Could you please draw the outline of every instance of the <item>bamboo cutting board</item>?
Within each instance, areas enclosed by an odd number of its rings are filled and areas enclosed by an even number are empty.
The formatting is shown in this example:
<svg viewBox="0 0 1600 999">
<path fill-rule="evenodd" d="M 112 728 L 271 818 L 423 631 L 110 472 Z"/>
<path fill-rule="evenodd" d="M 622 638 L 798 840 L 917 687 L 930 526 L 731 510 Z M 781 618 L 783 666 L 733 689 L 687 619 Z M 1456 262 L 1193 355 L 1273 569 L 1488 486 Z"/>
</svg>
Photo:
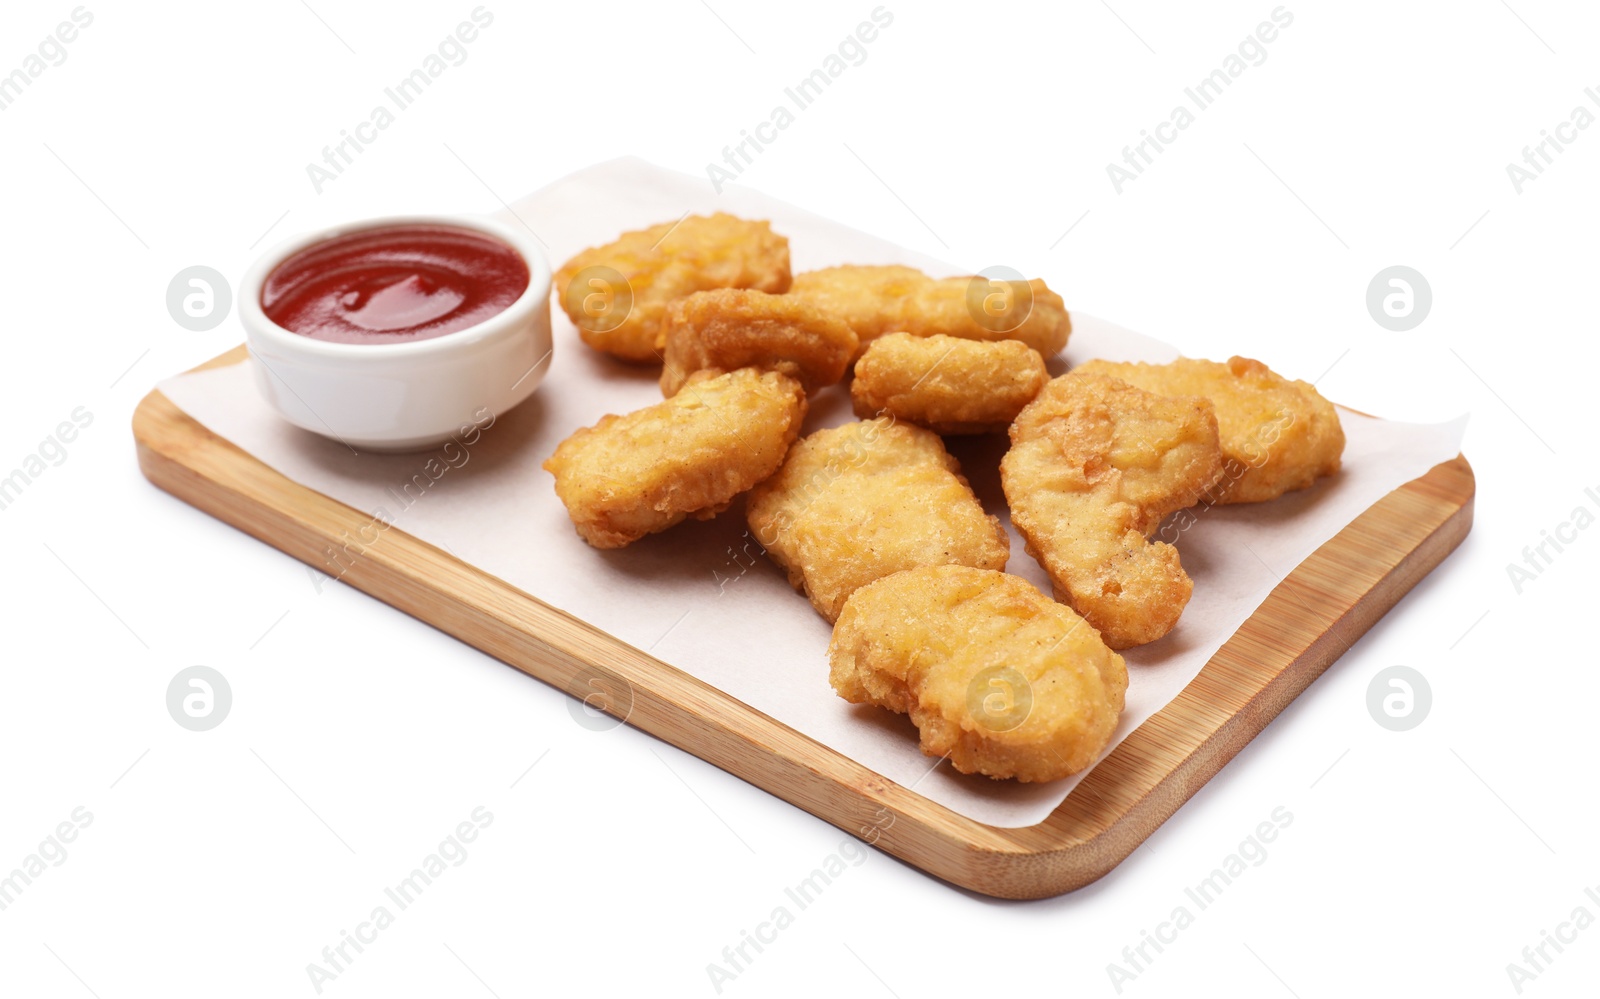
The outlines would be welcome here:
<svg viewBox="0 0 1600 999">
<path fill-rule="evenodd" d="M 1118 745 L 1043 823 L 1010 830 L 980 824 L 894 783 L 720 691 L 396 528 L 345 572 L 343 581 L 633 725 L 700 757 L 938 877 L 987 895 L 1018 899 L 1055 896 L 1091 883 L 1124 859 L 1464 538 L 1472 523 L 1474 477 L 1465 457 L 1457 456 L 1396 490 L 1361 515 L 1289 574 L 1180 695 Z M 150 392 L 135 411 L 133 426 L 141 468 L 155 486 L 315 567 L 343 532 L 358 533 L 370 516 L 293 482 L 189 418 L 159 391 Z M 246 356 L 242 345 L 200 367 L 239 364 Z"/>
</svg>

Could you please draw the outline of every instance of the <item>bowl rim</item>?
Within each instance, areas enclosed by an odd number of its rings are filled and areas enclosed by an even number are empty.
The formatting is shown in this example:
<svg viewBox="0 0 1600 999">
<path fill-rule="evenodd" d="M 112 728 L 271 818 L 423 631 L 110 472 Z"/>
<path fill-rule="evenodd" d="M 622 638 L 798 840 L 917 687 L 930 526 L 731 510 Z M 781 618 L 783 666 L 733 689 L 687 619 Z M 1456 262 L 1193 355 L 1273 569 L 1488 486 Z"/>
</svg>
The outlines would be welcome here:
<svg viewBox="0 0 1600 999">
<path fill-rule="evenodd" d="M 384 215 L 340 223 L 301 233 L 278 242 L 252 263 L 241 280 L 238 311 L 252 349 L 258 345 L 296 356 L 336 362 L 368 362 L 421 358 L 464 350 L 522 328 L 533 311 L 547 301 L 552 279 L 549 261 L 534 241 L 534 236 L 490 217 L 441 213 Z M 511 247 L 528 266 L 529 282 L 522 294 L 502 311 L 464 329 L 425 339 L 400 343 L 374 344 L 327 341 L 296 333 L 269 319 L 261 305 L 261 292 L 270 274 L 290 256 L 317 243 L 353 233 L 401 225 L 439 225 L 474 230 L 497 239 Z"/>
</svg>

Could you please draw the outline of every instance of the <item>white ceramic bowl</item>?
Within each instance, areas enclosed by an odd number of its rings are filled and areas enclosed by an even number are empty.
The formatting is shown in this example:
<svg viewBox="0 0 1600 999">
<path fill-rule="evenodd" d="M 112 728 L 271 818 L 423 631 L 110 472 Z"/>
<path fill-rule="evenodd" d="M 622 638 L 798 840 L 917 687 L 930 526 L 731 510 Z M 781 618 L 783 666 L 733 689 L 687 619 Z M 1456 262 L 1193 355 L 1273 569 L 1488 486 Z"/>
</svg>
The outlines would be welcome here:
<svg viewBox="0 0 1600 999">
<path fill-rule="evenodd" d="M 345 224 L 297 236 L 274 247 L 247 270 L 240 291 L 239 312 L 260 391 L 277 412 L 296 426 L 341 441 L 359 451 L 411 451 L 432 447 L 496 418 L 529 397 L 549 369 L 552 344 L 549 299 L 551 276 L 549 263 L 530 237 L 516 229 L 483 218 L 447 216 L 392 216 Z M 268 319 L 260 303 L 263 286 L 274 269 L 295 252 L 332 237 L 379 227 L 413 224 L 447 225 L 478 231 L 510 245 L 526 261 L 530 281 L 524 293 L 504 311 L 468 328 L 426 339 L 394 344 L 335 343 L 294 333 Z"/>
</svg>

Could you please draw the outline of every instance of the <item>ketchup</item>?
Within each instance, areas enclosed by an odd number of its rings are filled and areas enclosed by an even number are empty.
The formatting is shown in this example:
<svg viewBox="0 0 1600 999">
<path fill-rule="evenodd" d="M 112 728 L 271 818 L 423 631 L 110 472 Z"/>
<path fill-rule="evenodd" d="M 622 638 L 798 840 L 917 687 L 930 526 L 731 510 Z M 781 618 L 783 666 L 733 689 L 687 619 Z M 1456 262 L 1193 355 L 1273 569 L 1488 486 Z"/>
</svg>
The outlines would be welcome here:
<svg viewBox="0 0 1600 999">
<path fill-rule="evenodd" d="M 325 341 L 362 344 L 402 343 L 436 337 L 469 328 L 507 309 L 526 290 L 530 279 L 527 263 L 511 246 L 486 234 L 468 228 L 433 224 L 402 224 L 351 232 L 319 242 L 288 257 L 273 270 L 262 287 L 261 306 L 269 319 L 292 332 Z"/>
</svg>

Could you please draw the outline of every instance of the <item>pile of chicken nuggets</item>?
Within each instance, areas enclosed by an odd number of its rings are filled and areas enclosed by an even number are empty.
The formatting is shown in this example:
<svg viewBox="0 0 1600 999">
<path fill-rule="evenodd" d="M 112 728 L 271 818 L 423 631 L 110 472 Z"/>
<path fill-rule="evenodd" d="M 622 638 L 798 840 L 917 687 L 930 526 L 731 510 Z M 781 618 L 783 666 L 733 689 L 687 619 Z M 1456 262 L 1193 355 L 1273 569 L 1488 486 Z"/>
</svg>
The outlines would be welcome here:
<svg viewBox="0 0 1600 999">
<path fill-rule="evenodd" d="M 791 275 L 788 241 L 768 224 L 719 213 L 653 226 L 579 253 L 556 274 L 553 295 L 589 346 L 631 363 L 660 364 L 662 402 L 575 430 L 544 463 L 580 537 L 596 548 L 616 549 L 689 519 L 711 519 L 742 496 L 751 534 L 833 629 L 828 677 L 839 697 L 908 715 L 924 752 L 966 772 L 1027 782 L 1056 780 L 1092 766 L 1109 744 L 1124 706 L 1129 670 L 1118 651 L 1161 639 L 1175 628 L 1194 588 L 1174 546 L 1154 537 L 1168 516 L 1202 505 L 1265 502 L 1338 472 L 1345 439 L 1335 408 L 1312 387 L 1243 357 L 1150 364 L 1092 360 L 1052 379 L 1046 366 L 1067 344 L 1072 322 L 1062 299 L 1041 281 L 930 277 L 911 267 L 847 265 Z M 998 470 L 1012 523 L 1052 582 L 1051 596 L 1005 571 L 1009 534 L 981 504 L 942 437 L 1003 432 L 1010 438 Z M 810 397 L 846 380 L 857 421 L 800 436 Z"/>
</svg>

